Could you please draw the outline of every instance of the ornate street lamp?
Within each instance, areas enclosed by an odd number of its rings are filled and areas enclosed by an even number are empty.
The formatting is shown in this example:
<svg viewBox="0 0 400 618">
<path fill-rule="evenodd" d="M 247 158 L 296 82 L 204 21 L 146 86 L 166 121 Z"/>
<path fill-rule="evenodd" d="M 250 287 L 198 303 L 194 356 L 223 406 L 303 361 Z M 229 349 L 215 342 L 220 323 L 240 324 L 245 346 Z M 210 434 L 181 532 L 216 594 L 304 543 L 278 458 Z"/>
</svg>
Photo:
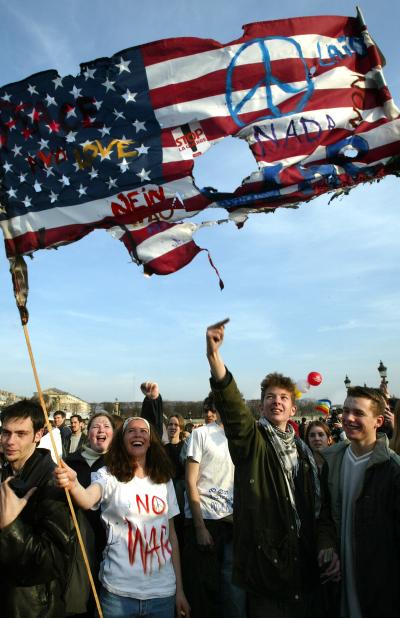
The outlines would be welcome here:
<svg viewBox="0 0 400 618">
<path fill-rule="evenodd" d="M 347 390 L 348 390 L 351 384 L 351 381 L 347 375 L 346 376 L 344 382 L 346 389 Z"/>
<path fill-rule="evenodd" d="M 387 368 L 383 363 L 381 359 L 379 366 L 378 367 L 378 371 L 381 379 L 381 383 L 384 385 L 388 384 L 387 377 Z"/>
</svg>

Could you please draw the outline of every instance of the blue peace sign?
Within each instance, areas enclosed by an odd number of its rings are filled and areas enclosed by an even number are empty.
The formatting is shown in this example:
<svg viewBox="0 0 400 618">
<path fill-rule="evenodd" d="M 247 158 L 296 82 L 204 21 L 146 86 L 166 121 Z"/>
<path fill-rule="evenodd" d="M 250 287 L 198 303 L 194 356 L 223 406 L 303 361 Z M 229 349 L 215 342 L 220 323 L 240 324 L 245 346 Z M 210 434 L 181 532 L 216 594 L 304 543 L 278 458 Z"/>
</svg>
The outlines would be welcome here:
<svg viewBox="0 0 400 618">
<path fill-rule="evenodd" d="M 296 114 L 303 110 L 306 103 L 312 95 L 314 90 L 314 85 L 310 76 L 307 65 L 303 56 L 301 47 L 297 41 L 289 37 L 275 36 L 252 39 L 241 46 L 232 59 L 227 70 L 226 85 L 226 102 L 232 118 L 239 127 L 243 127 L 247 125 L 239 117 L 241 111 L 244 106 L 255 94 L 259 88 L 265 86 L 267 106 L 272 112 L 268 115 L 260 116 L 257 120 L 278 118 L 284 116 Z M 272 74 L 270 54 L 268 48 L 267 41 L 280 40 L 293 45 L 296 50 L 299 59 L 302 63 L 304 68 L 304 74 L 306 85 L 304 94 L 293 110 L 282 113 L 278 106 L 274 104 L 271 89 L 272 85 L 276 85 L 282 90 L 287 93 L 296 94 L 304 91 L 304 87 L 300 88 L 296 88 L 287 83 L 281 81 Z M 257 45 L 260 49 L 265 70 L 265 78 L 261 80 L 252 88 L 247 93 L 239 103 L 235 106 L 232 100 L 232 83 L 234 71 L 241 54 L 251 45 Z"/>
</svg>

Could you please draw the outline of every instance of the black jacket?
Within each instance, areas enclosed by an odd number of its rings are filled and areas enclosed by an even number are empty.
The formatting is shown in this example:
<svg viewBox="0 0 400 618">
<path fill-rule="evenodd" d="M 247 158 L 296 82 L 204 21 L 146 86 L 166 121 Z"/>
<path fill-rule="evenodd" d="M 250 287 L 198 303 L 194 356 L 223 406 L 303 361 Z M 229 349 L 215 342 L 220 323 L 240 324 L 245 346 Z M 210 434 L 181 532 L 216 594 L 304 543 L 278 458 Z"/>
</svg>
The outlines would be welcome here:
<svg viewBox="0 0 400 618">
<path fill-rule="evenodd" d="M 378 439 L 366 470 L 362 489 L 355 502 L 354 525 L 353 529 L 356 584 L 359 601 L 363 618 L 399 618 L 399 596 L 397 587 L 400 580 L 400 457 L 389 449 L 387 437 L 378 433 Z M 323 454 L 328 466 L 329 486 L 332 504 L 332 514 L 336 524 L 338 537 L 341 530 L 341 473 L 343 457 L 346 450 L 350 446 L 350 442 L 342 442 L 324 450 Z"/>
<path fill-rule="evenodd" d="M 52 474 L 54 467 L 49 450 L 37 448 L 25 465 L 19 478 L 27 483 L 28 487 L 39 487 L 15 521 L 0 531 L 0 591 L 1 615 L 5 618 L 61 618 L 65 615 L 64 594 L 68 581 L 72 556 L 74 552 L 76 543 L 75 531 L 65 499 L 63 491 L 54 487 Z M 6 464 L 2 469 L 1 474 L 2 481 L 12 474 L 10 466 Z"/>
<path fill-rule="evenodd" d="M 100 510 L 84 510 L 76 509 L 79 526 L 84 542 L 93 578 L 98 589 L 98 574 L 103 551 L 106 543 L 106 533 L 100 518 Z M 79 547 L 73 562 L 73 566 L 71 578 L 66 598 L 67 614 L 82 614 L 86 612 L 90 616 L 97 615 L 94 606 L 94 601 L 81 551 Z M 83 487 L 88 487 L 91 482 L 91 474 L 104 466 L 104 458 L 102 454 L 90 467 L 82 454 L 81 450 L 68 456 L 66 463 L 77 472 L 78 480 Z"/>
<path fill-rule="evenodd" d="M 71 438 L 73 434 L 71 433 L 65 440 L 63 443 L 63 449 L 65 452 L 65 457 L 69 457 L 68 456 L 73 454 L 72 452 L 70 455 L 69 451 L 71 443 Z M 87 438 L 85 434 L 81 432 L 81 436 L 80 438 L 76 449 L 74 453 L 79 451 L 85 444 L 87 442 Z"/>
<path fill-rule="evenodd" d="M 73 453 L 67 457 L 66 462 L 70 467 L 76 471 L 79 483 L 86 488 L 91 484 L 91 473 L 95 472 L 105 465 L 104 460 L 104 456 L 100 455 L 97 461 L 94 462 L 90 468 L 80 451 Z M 94 533 L 96 549 L 95 550 L 95 557 L 97 565 L 99 565 L 102 557 L 102 553 L 106 543 L 106 536 L 105 529 L 100 518 L 100 511 L 99 509 L 95 511 L 91 510 L 84 511 L 85 516 Z"/>
<path fill-rule="evenodd" d="M 146 396 L 143 401 L 142 404 L 141 416 L 154 426 L 156 429 L 158 435 L 162 440 L 163 432 L 163 404 L 161 394 L 155 399 Z"/>
</svg>

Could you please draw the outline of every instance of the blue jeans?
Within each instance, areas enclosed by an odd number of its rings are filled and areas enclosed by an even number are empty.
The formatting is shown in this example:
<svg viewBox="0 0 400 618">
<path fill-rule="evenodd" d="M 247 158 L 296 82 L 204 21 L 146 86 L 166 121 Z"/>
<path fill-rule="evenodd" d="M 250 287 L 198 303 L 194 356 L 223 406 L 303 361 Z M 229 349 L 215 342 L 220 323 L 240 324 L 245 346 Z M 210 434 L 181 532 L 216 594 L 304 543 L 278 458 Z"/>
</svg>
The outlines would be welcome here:
<svg viewBox="0 0 400 618">
<path fill-rule="evenodd" d="M 102 587 L 100 595 L 100 601 L 104 618 L 174 618 L 175 610 L 175 595 L 168 597 L 143 600 L 116 595 Z"/>
</svg>

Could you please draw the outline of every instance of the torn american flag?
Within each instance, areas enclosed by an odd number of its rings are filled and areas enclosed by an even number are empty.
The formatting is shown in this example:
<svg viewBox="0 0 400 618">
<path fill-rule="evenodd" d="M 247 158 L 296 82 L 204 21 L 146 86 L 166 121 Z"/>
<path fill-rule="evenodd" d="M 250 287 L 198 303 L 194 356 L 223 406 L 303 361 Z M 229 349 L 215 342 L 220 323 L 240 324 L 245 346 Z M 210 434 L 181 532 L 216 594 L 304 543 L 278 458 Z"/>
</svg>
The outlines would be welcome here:
<svg viewBox="0 0 400 618">
<path fill-rule="evenodd" d="M 125 243 L 134 261 L 143 264 L 147 273 L 169 274 L 187 264 L 199 251 L 192 235 L 201 224 L 184 221 L 210 206 L 223 206 L 235 222 L 241 225 L 249 213 L 293 206 L 329 191 L 345 191 L 359 183 L 398 172 L 400 126 L 399 113 L 384 81 L 379 53 L 360 18 L 321 16 L 256 23 L 244 27 L 243 37 L 227 44 L 196 38 L 168 39 L 124 50 L 113 56 L 82 64 L 80 75 L 61 77 L 54 71 L 46 71 L 0 88 L 0 159 L 2 173 L 0 222 L 3 230 L 8 258 L 78 240 L 96 228 L 106 229 Z M 205 153 L 209 147 L 230 134 L 248 142 L 259 168 L 231 194 L 197 188 L 192 175 L 195 159 Z"/>
</svg>

